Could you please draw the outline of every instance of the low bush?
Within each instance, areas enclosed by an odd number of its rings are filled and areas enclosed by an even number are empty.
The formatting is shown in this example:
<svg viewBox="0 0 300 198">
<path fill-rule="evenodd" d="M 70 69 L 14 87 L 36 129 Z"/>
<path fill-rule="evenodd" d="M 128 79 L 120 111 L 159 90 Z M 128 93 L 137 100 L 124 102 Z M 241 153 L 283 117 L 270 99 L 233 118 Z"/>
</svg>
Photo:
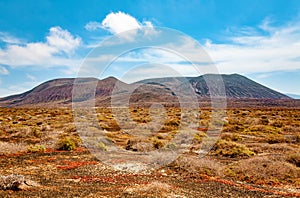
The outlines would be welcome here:
<svg viewBox="0 0 300 198">
<path fill-rule="evenodd" d="M 285 143 L 287 140 L 282 135 L 269 135 L 266 137 L 266 141 L 270 144 L 283 143 Z"/>
<path fill-rule="evenodd" d="M 208 157 L 202 158 L 200 158 L 196 156 L 181 156 L 172 164 L 174 167 L 178 169 L 178 168 L 183 170 L 183 171 L 193 175 L 204 175 L 215 176 L 219 176 L 221 175 L 221 171 L 223 168 L 222 164 L 215 160 L 207 158 Z"/>
<path fill-rule="evenodd" d="M 153 141 L 153 145 L 155 149 L 159 149 L 163 147 L 165 146 L 163 145 L 165 145 L 163 141 L 158 139 L 154 139 Z"/>
<path fill-rule="evenodd" d="M 215 155 L 229 157 L 233 158 L 238 157 L 246 157 L 256 154 L 247 147 L 245 145 L 230 141 L 220 139 L 214 146 L 213 149 Z"/>
<path fill-rule="evenodd" d="M 37 138 L 40 138 L 44 135 L 42 131 L 41 133 L 41 130 L 37 127 L 32 127 L 31 130 L 32 137 L 33 136 Z"/>
<path fill-rule="evenodd" d="M 284 125 L 282 121 L 278 120 L 276 120 L 272 122 L 271 125 L 272 126 L 280 128 L 284 126 L 282 125 Z"/>
<path fill-rule="evenodd" d="M 288 163 L 282 158 L 267 156 L 256 156 L 251 158 L 242 160 L 226 169 L 226 175 L 232 177 L 237 180 L 244 181 L 257 184 L 269 184 L 273 185 L 281 183 L 296 183 L 300 175 L 300 169 L 292 164 Z"/>
<path fill-rule="evenodd" d="M 4 142 L 0 142 L 0 155 L 6 154 L 10 154 L 15 153 L 26 151 L 27 146 L 25 144 L 17 143 Z"/>
<path fill-rule="evenodd" d="M 221 139 L 228 141 L 238 141 L 242 140 L 241 136 L 235 133 L 225 133 L 221 134 Z"/>
<path fill-rule="evenodd" d="M 136 138 L 132 138 L 134 139 L 129 139 L 127 142 L 126 146 L 126 150 L 130 150 L 140 152 L 147 152 L 153 150 L 154 150 L 154 141 L 153 143 L 151 142 L 141 140 L 143 139 Z M 161 141 L 159 140 L 157 139 L 157 141 Z"/>
<path fill-rule="evenodd" d="M 151 197 L 172 197 L 174 196 L 171 196 L 172 188 L 171 186 L 166 183 L 164 183 L 155 181 L 144 185 L 137 185 L 133 187 L 129 188 L 127 188 L 124 192 L 122 197 L 149 197 L 149 194 L 151 194 L 150 198 Z M 140 196 L 137 196 L 138 195 Z"/>
<path fill-rule="evenodd" d="M 193 142 L 196 143 L 201 143 L 203 140 L 203 138 L 207 137 L 206 133 L 205 133 L 202 131 L 199 132 L 194 135 L 194 139 Z"/>
<path fill-rule="evenodd" d="M 27 150 L 27 152 L 32 153 L 43 152 L 47 149 L 42 145 L 31 145 L 33 146 L 29 146 Z"/>
<path fill-rule="evenodd" d="M 300 167 L 300 154 L 298 153 L 294 153 L 296 154 L 291 154 L 287 157 L 287 161 L 297 166 L 298 167 Z"/>
<path fill-rule="evenodd" d="M 75 149 L 76 148 L 76 144 L 75 144 L 74 140 L 73 140 L 69 138 L 65 138 L 59 141 L 57 146 L 58 150 L 63 150 L 70 151 Z"/>
<path fill-rule="evenodd" d="M 167 125 L 165 126 L 169 126 L 178 127 L 180 124 L 180 120 L 174 119 L 169 119 L 171 120 L 167 120 L 165 124 Z"/>
<path fill-rule="evenodd" d="M 103 151 L 107 151 L 107 146 L 102 142 L 98 142 L 97 147 L 99 149 Z"/>
</svg>

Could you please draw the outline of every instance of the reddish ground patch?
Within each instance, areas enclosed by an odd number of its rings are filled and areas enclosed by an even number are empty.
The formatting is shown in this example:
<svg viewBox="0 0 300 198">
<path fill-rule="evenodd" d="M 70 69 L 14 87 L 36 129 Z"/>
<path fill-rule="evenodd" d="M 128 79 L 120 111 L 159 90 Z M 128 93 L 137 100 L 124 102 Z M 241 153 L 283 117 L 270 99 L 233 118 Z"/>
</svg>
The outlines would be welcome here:
<svg viewBox="0 0 300 198">
<path fill-rule="evenodd" d="M 59 169 L 68 170 L 75 169 L 79 167 L 80 167 L 88 165 L 94 165 L 99 163 L 95 161 L 69 161 L 65 160 L 61 162 L 66 165 L 58 166 L 56 167 Z"/>
</svg>

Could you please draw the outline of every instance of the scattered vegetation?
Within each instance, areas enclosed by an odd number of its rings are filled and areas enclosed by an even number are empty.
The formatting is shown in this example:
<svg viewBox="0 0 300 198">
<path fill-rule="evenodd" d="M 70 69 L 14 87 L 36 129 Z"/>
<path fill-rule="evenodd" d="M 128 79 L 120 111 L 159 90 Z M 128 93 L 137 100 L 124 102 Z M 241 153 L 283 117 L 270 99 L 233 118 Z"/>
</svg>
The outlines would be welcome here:
<svg viewBox="0 0 300 198">
<path fill-rule="evenodd" d="M 136 152 L 148 152 L 165 147 L 173 149 L 179 148 L 185 141 L 184 135 L 181 142 L 171 143 L 170 140 L 175 137 L 181 124 L 181 116 L 190 121 L 197 121 L 199 125 L 195 125 L 193 130 L 197 130 L 193 137 L 192 145 L 193 149 L 188 150 L 171 164 L 163 168 L 170 177 L 183 178 L 185 182 L 191 179 L 196 179 L 210 177 L 263 185 L 287 185 L 297 188 L 300 184 L 300 118 L 299 109 L 283 108 L 258 109 L 252 108 L 228 109 L 225 120 L 210 123 L 212 113 L 209 109 L 200 110 L 197 118 L 187 115 L 181 115 L 180 110 L 174 107 L 167 109 L 163 126 L 146 126 L 152 121 L 148 110 L 140 107 L 131 109 L 130 114 L 131 118 L 125 120 L 125 127 L 119 125 L 112 110 L 108 108 L 97 108 L 99 125 L 86 128 L 86 142 L 82 142 L 74 123 L 71 109 L 44 109 L 40 108 L 30 109 L 22 109 L 6 108 L 0 110 L 0 155 L 1 165 L 0 174 L 7 175 L 12 173 L 19 174 L 26 174 L 42 180 L 45 185 L 52 185 L 52 176 L 56 186 L 67 182 L 68 186 L 81 185 L 82 181 L 89 182 L 94 187 L 101 184 L 106 187 L 111 184 L 121 188 L 125 186 L 131 181 L 139 183 L 124 190 L 124 196 L 138 194 L 151 191 L 153 194 L 171 196 L 173 188 L 173 180 L 167 184 L 163 180 L 159 183 L 148 182 L 150 177 L 156 178 L 151 175 L 138 181 L 133 179 L 136 175 L 130 175 L 130 179 L 119 176 L 115 178 L 111 177 L 112 173 L 106 174 L 102 166 L 87 151 L 84 144 L 88 143 L 93 148 L 105 151 L 109 150 L 107 142 L 113 143 L 121 148 Z M 212 150 L 203 158 L 199 158 L 197 155 L 207 135 L 208 128 L 212 125 L 216 128 L 223 124 L 222 132 Z M 0 180 L 0 189 L 7 189 L 14 188 L 13 185 L 8 185 L 7 181 L 11 180 L 3 176 Z M 139 136 L 139 130 L 131 131 L 137 126 L 148 129 L 147 135 Z M 99 142 L 98 135 L 103 135 L 104 140 Z M 105 175 L 97 176 L 93 169 Z M 82 117 L 83 121 L 90 121 L 89 118 Z M 57 150 L 65 150 L 74 152 L 61 152 Z M 75 197 L 80 195 L 72 192 Z M 94 196 L 88 193 L 84 196 Z M 163 177 L 159 175 L 160 179 L 167 179 Z M 118 186 L 118 182 L 124 182 Z M 44 172 L 50 173 L 45 176 Z"/>
<path fill-rule="evenodd" d="M 224 140 L 229 141 L 233 141 L 237 142 L 242 140 L 242 138 L 239 134 L 235 133 L 222 133 L 221 135 L 221 139 Z"/>
<path fill-rule="evenodd" d="M 298 167 L 300 167 L 300 153 L 296 153 L 292 154 L 289 154 L 287 158 L 287 161 L 297 166 Z"/>
<path fill-rule="evenodd" d="M 26 151 L 26 145 L 21 143 L 17 143 L 5 142 L 0 142 L 0 155 L 4 155 L 9 154 L 17 153 Z"/>
<path fill-rule="evenodd" d="M 74 150 L 76 148 L 76 144 L 75 144 L 74 140 L 73 140 L 69 138 L 65 138 L 59 141 L 57 146 L 58 150 L 62 150 L 69 151 Z"/>
<path fill-rule="evenodd" d="M 234 142 L 230 140 L 231 141 L 223 140 L 219 140 L 214 146 L 213 150 L 214 150 L 215 155 L 223 156 L 228 157 L 234 158 L 237 157 L 248 157 L 255 154 L 255 153 L 245 146 L 245 145 Z"/>
<path fill-rule="evenodd" d="M 260 184 L 278 185 L 278 184 L 282 183 L 286 184 L 287 183 L 297 184 L 298 180 L 300 176 L 300 169 L 295 166 L 295 165 L 285 162 L 283 158 L 279 157 L 263 156 L 255 156 L 255 157 L 239 161 L 237 164 L 232 165 L 227 168 L 227 175 L 237 180 L 244 181 L 251 183 Z"/>
<path fill-rule="evenodd" d="M 170 165 L 170 167 L 174 166 L 177 170 L 178 168 L 182 170 L 184 170 L 183 171 L 195 176 L 207 175 L 212 176 L 221 176 L 221 172 L 223 168 L 223 165 L 216 160 L 212 159 L 208 157 L 200 158 L 196 156 L 180 156 L 174 163 Z"/>
<path fill-rule="evenodd" d="M 45 146 L 41 145 L 32 145 L 28 147 L 27 152 L 31 153 L 44 152 L 46 150 Z"/>
<path fill-rule="evenodd" d="M 168 184 L 156 181 L 145 185 L 142 185 L 131 188 L 126 189 L 126 190 L 124 193 L 125 196 L 132 196 L 138 194 L 141 196 L 149 197 L 149 194 L 153 195 L 150 197 L 171 197 L 172 187 L 169 185 Z"/>
</svg>

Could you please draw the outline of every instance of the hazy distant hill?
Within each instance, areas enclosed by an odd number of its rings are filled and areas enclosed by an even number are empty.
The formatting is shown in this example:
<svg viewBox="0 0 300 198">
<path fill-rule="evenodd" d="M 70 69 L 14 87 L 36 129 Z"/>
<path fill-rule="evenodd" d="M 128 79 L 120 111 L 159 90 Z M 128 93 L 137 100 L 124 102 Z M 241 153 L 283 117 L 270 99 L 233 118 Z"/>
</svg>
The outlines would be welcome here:
<svg viewBox="0 0 300 198">
<path fill-rule="evenodd" d="M 113 77 L 111 77 L 101 80 L 94 78 L 84 78 L 77 80 L 77 84 L 83 87 L 83 91 L 90 83 L 97 83 L 96 93 L 97 105 L 108 105 L 110 102 L 110 98 L 116 82 L 120 88 L 119 93 L 117 91 L 114 97 L 120 100 L 124 99 L 123 94 L 127 92 L 131 89 L 135 89 L 130 98 L 130 102 L 145 102 L 160 101 L 162 100 L 167 102 L 176 100 L 176 95 L 170 87 L 175 84 L 177 88 L 181 84 L 183 89 L 187 82 L 193 89 L 197 96 L 206 98 L 213 94 L 218 95 L 219 88 L 214 86 L 214 82 L 221 77 L 216 74 L 208 74 L 198 77 L 189 77 L 185 78 L 181 77 L 175 78 L 163 78 L 147 79 L 131 84 L 124 83 Z M 70 105 L 72 101 L 72 93 L 74 78 L 66 78 L 62 79 L 57 79 L 48 81 L 24 93 L 3 98 L 0 99 L 0 106 L 23 106 L 43 104 L 52 105 Z M 221 75 L 225 86 L 225 91 L 227 98 L 232 99 L 290 99 L 290 97 L 266 87 L 238 74 L 234 74 L 230 75 Z M 212 83 L 210 91 L 208 86 L 207 86 L 206 81 Z"/>
</svg>

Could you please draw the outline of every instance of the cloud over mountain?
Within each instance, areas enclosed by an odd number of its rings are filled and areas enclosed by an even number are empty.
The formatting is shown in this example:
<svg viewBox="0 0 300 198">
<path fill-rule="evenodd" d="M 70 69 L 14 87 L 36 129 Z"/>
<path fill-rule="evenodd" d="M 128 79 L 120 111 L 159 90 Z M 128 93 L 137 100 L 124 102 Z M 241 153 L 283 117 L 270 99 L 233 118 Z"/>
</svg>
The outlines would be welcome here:
<svg viewBox="0 0 300 198">
<path fill-rule="evenodd" d="M 102 22 L 98 22 L 92 21 L 86 24 L 85 28 L 90 31 L 97 30 L 95 29 L 101 28 L 106 30 L 113 34 L 118 34 L 129 30 L 138 29 L 145 27 L 153 28 L 153 26 L 152 22 L 148 21 L 143 21 L 141 22 L 132 16 L 123 12 L 119 11 L 120 12 L 112 12 L 105 17 Z"/>
<path fill-rule="evenodd" d="M 55 26 L 50 28 L 44 42 L 24 42 L 26 43 L 7 42 L 5 47 L 0 50 L 0 64 L 7 65 L 13 68 L 17 67 L 32 66 L 36 66 L 40 67 L 43 66 L 47 67 L 60 66 L 74 66 L 77 61 L 71 58 L 70 57 L 75 50 L 81 45 L 81 37 L 72 35 L 68 30 L 63 29 L 59 26 Z"/>
</svg>

